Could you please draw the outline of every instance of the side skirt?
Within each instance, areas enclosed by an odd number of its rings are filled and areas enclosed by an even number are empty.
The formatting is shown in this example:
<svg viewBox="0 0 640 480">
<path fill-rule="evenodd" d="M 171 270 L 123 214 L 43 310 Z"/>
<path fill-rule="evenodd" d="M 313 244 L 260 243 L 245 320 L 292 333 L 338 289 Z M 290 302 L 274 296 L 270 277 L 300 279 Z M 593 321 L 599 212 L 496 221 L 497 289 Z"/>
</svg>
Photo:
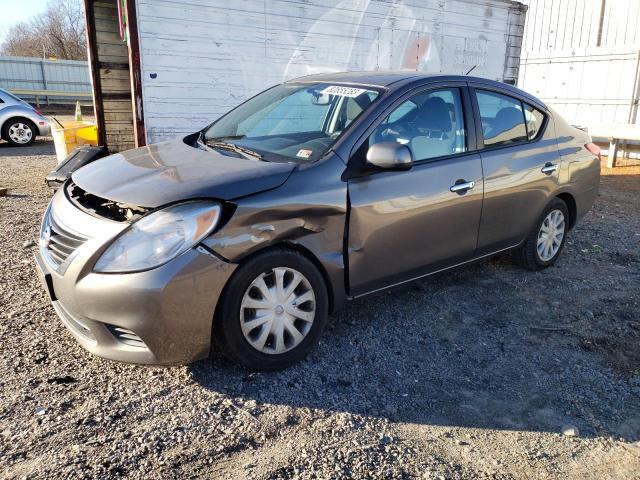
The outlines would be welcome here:
<svg viewBox="0 0 640 480">
<path fill-rule="evenodd" d="M 394 288 L 401 285 L 419 280 L 429 276 L 433 275 L 478 261 L 505 251 L 512 250 L 522 244 L 520 243 L 483 255 L 446 267 L 415 277 L 379 288 L 354 296 L 347 296 L 348 300 L 352 300 L 367 296 Z"/>
</svg>

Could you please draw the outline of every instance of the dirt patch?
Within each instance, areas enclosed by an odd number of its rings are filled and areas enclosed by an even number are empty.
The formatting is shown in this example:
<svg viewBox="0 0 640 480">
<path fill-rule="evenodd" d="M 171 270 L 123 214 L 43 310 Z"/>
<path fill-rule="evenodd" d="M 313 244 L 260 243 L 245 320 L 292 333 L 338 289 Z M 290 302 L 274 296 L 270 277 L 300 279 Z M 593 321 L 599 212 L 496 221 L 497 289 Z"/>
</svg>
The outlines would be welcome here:
<svg viewBox="0 0 640 480">
<path fill-rule="evenodd" d="M 570 232 L 565 250 L 557 266 L 535 274 L 520 269 L 505 255 L 353 304 L 332 318 L 319 347 L 303 363 L 279 373 L 251 374 L 218 357 L 186 367 L 152 368 L 118 364 L 97 358 L 82 350 L 61 325 L 35 277 L 31 250 L 22 248 L 25 241 L 36 239 L 40 218 L 50 196 L 42 178 L 55 164 L 51 145 L 45 142 L 28 149 L 10 149 L 0 143 L 0 184 L 11 188 L 11 196 L 0 199 L 0 345 L 0 478 L 107 478 L 355 478 L 636 478 L 640 467 L 640 391 L 639 327 L 640 245 L 640 172 L 618 169 L 603 176 L 600 196 L 591 212 Z"/>
</svg>

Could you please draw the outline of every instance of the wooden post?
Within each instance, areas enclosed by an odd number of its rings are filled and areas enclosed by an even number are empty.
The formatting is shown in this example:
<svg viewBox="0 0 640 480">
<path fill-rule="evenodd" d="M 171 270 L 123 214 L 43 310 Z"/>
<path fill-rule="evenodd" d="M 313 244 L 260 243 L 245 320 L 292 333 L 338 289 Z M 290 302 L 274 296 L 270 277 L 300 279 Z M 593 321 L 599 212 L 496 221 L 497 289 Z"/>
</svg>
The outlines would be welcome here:
<svg viewBox="0 0 640 480">
<path fill-rule="evenodd" d="M 143 101 L 140 52 L 136 6 L 135 0 L 125 0 L 125 8 L 127 19 L 127 37 L 128 43 L 129 63 L 131 86 L 131 94 L 134 124 L 134 138 L 136 147 L 146 146 L 146 137 L 143 107 Z"/>
<path fill-rule="evenodd" d="M 614 168 L 615 166 L 617 151 L 618 145 L 618 141 L 619 140 L 611 138 L 610 141 L 609 148 L 607 156 L 607 167 L 610 168 Z"/>
<path fill-rule="evenodd" d="M 90 69 L 92 84 L 92 96 L 96 123 L 98 134 L 98 145 L 109 147 L 106 140 L 105 119 L 102 98 L 102 91 L 98 58 L 98 53 L 96 37 L 96 22 L 94 14 L 94 6 L 95 0 L 84 0 L 85 14 L 85 27 L 87 39 L 88 51 L 88 60 Z"/>
</svg>

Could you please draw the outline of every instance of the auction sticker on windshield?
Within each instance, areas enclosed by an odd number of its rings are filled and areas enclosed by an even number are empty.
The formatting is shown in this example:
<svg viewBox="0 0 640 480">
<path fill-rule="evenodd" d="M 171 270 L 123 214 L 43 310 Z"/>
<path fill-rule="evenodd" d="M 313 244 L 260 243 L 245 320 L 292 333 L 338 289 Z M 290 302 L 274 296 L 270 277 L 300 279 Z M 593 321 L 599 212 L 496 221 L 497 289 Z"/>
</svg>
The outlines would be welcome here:
<svg viewBox="0 0 640 480">
<path fill-rule="evenodd" d="M 352 87 L 338 86 L 330 86 L 321 91 L 322 94 L 334 95 L 353 98 L 358 96 L 367 91 L 366 89 Z"/>
<path fill-rule="evenodd" d="M 297 154 L 296 156 L 300 158 L 305 158 L 305 159 L 310 157 L 312 153 L 312 150 L 308 149 L 300 149 Z"/>
</svg>

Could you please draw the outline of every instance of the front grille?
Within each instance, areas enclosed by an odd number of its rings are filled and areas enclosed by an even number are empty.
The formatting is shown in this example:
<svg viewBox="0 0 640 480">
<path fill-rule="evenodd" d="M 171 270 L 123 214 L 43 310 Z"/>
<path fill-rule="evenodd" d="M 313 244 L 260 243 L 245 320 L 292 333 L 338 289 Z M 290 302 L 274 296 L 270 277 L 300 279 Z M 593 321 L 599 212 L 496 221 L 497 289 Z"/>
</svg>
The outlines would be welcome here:
<svg viewBox="0 0 640 480">
<path fill-rule="evenodd" d="M 136 335 L 133 331 L 120 327 L 115 326 L 113 325 L 107 324 L 107 327 L 113 336 L 119 341 L 126 345 L 139 348 L 147 348 L 146 345 L 139 336 Z"/>
<path fill-rule="evenodd" d="M 65 229 L 58 223 L 54 219 L 53 215 L 49 214 L 48 219 L 49 236 L 46 245 L 47 252 L 52 261 L 58 266 L 65 262 L 73 252 L 83 244 L 87 239 L 72 233 Z"/>
</svg>

